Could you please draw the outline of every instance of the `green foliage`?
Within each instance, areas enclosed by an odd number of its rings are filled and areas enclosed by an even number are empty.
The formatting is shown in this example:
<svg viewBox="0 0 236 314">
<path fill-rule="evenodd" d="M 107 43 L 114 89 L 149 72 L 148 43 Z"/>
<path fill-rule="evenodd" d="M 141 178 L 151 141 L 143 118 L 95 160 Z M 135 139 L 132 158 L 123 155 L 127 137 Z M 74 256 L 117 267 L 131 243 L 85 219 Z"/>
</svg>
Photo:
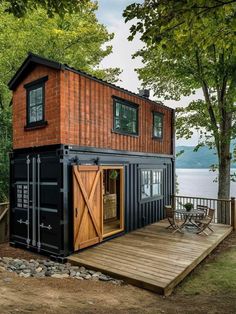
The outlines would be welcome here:
<svg viewBox="0 0 236 314">
<path fill-rule="evenodd" d="M 0 103 L 0 202 L 8 200 L 7 199 L 9 184 L 9 179 L 8 181 L 9 173 L 9 162 L 8 155 L 11 149 L 11 142 L 12 144 L 11 137 L 12 134 L 11 129 L 11 107 L 9 106 L 8 105 L 5 109 Z"/>
<path fill-rule="evenodd" d="M 137 33 L 141 33 L 141 38 L 145 44 L 144 48 L 134 55 L 142 57 L 144 65 L 138 72 L 146 87 L 152 88 L 156 96 L 168 99 L 178 100 L 183 96 L 191 96 L 197 89 L 201 89 L 204 97 L 196 101 L 192 101 L 186 108 L 180 108 L 177 112 L 177 137 L 190 139 L 194 130 L 198 130 L 200 135 L 199 147 L 206 145 L 211 148 L 215 147 L 217 152 L 222 186 L 229 184 L 222 179 L 229 176 L 229 164 L 231 159 L 230 148 L 230 141 L 236 137 L 236 121 L 235 117 L 236 109 L 234 104 L 236 100 L 236 1 L 194 0 L 167 1 L 163 0 L 147 0 L 142 4 L 133 4 L 127 7 L 124 13 L 126 21 L 135 19 L 135 23 L 131 28 L 131 40 Z"/>
<path fill-rule="evenodd" d="M 10 127 L 11 123 L 11 107 L 9 107 L 11 99 L 11 94 L 8 89 L 7 84 L 27 56 L 28 51 L 35 53 L 40 55 L 69 65 L 76 68 L 87 72 L 98 77 L 112 82 L 116 81 L 120 71 L 118 68 L 113 68 L 102 70 L 98 67 L 102 59 L 111 53 L 112 47 L 106 44 L 113 38 L 113 34 L 109 34 L 104 25 L 100 24 L 97 19 L 95 13 L 97 9 L 97 4 L 90 1 L 84 1 L 79 4 L 79 10 L 72 14 L 63 12 L 63 16 L 59 15 L 57 11 L 53 11 L 53 17 L 50 18 L 47 11 L 39 6 L 37 10 L 33 10 L 32 1 L 27 1 L 27 10 L 22 18 L 17 18 L 12 14 L 6 13 L 9 3 L 0 1 L 0 69 L 0 145 L 0 199 L 7 197 L 8 171 L 8 153 L 11 148 L 11 131 Z M 48 5 L 49 1 L 42 1 L 42 4 Z M 20 4 L 23 1 L 15 1 Z M 31 9 L 28 11 L 28 4 Z M 41 1 L 36 1 L 38 5 Z M 61 1 L 65 3 L 68 1 Z"/>
<path fill-rule="evenodd" d="M 6 12 L 14 14 L 16 17 L 20 17 L 24 16 L 27 12 L 31 12 L 39 7 L 43 8 L 47 11 L 47 15 L 51 17 L 58 13 L 61 17 L 62 16 L 67 13 L 74 13 L 81 9 L 85 3 L 90 2 L 87 0 L 34 0 L 5 0 L 6 6 Z M 0 0 L 0 4 L 4 1 Z"/>
</svg>

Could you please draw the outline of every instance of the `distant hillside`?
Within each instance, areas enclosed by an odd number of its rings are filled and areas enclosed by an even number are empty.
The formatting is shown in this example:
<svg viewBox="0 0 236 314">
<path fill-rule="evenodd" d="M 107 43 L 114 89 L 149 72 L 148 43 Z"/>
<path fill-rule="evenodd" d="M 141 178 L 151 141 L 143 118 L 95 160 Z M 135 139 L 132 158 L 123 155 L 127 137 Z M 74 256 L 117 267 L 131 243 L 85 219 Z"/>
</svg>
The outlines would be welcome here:
<svg viewBox="0 0 236 314">
<path fill-rule="evenodd" d="M 197 153 L 193 151 L 194 147 L 192 146 L 177 146 L 176 149 L 176 153 L 181 152 L 179 151 L 184 150 L 183 154 L 176 158 L 176 167 L 179 168 L 209 168 L 213 163 L 214 165 L 217 161 L 217 157 L 214 150 L 210 150 L 206 147 L 200 148 Z M 236 169 L 236 164 L 233 164 L 232 167 Z"/>
</svg>

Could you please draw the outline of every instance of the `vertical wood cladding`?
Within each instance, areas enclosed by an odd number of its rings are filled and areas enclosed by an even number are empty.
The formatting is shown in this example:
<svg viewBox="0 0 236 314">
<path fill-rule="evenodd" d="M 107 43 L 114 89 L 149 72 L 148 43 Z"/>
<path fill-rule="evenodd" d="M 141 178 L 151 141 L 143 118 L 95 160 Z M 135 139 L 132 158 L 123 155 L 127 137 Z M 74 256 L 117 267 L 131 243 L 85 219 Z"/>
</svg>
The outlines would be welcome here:
<svg viewBox="0 0 236 314">
<path fill-rule="evenodd" d="M 64 144 L 109 149 L 162 154 L 172 154 L 172 109 L 167 108 L 124 91 L 120 89 L 69 70 L 58 70 L 37 64 L 34 69 L 25 77 L 21 83 L 13 93 L 13 149 L 56 144 Z M 26 123 L 26 92 L 23 85 L 44 76 L 48 74 L 48 80 L 45 84 L 45 118 L 48 123 L 47 127 L 25 131 L 24 127 Z M 113 131 L 113 97 L 115 96 L 139 105 L 138 106 L 139 123 L 138 127 L 139 135 L 137 136 L 118 134 Z M 153 139 L 153 110 L 164 114 L 163 125 L 163 139 Z"/>
<path fill-rule="evenodd" d="M 172 121 L 172 110 L 159 105 L 126 92 L 112 87 L 70 71 L 61 72 L 62 82 L 64 82 L 61 87 L 64 102 L 62 105 L 64 112 L 62 116 L 66 118 L 61 120 L 61 142 L 74 145 L 130 151 L 166 154 L 172 154 L 172 129 L 171 125 Z M 113 97 L 115 96 L 126 100 L 138 105 L 139 125 L 138 124 L 139 136 L 134 136 L 115 133 L 113 130 Z M 163 114 L 163 139 L 153 139 L 153 110 Z"/>
<path fill-rule="evenodd" d="M 60 88 L 60 77 L 58 71 L 41 65 L 37 65 L 34 70 L 29 73 L 13 93 L 13 149 L 56 144 L 60 143 Z M 26 124 L 26 114 L 27 110 L 26 103 L 26 90 L 24 87 L 25 84 L 26 84 L 48 75 L 48 79 L 45 83 L 45 119 L 49 124 L 43 128 L 37 128 L 27 131 L 24 128 Z"/>
</svg>

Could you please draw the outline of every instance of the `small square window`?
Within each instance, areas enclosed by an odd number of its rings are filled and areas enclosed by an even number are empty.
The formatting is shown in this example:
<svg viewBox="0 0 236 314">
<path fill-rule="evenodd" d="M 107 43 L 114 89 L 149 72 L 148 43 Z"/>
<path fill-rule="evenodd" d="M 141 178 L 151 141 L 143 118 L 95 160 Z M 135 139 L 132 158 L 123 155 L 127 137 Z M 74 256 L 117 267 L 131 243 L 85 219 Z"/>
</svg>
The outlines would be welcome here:
<svg viewBox="0 0 236 314">
<path fill-rule="evenodd" d="M 29 83 L 24 86 L 26 88 L 27 98 L 27 123 L 26 128 L 34 127 L 36 126 L 45 125 L 46 123 L 44 116 L 45 106 L 45 82 L 48 78 L 49 77 L 44 77 L 36 81 Z"/>
<path fill-rule="evenodd" d="M 162 139 L 163 137 L 163 114 L 162 114 L 155 112 L 153 114 L 153 137 L 155 138 Z"/>
<path fill-rule="evenodd" d="M 116 99 L 114 101 L 114 131 L 125 134 L 130 135 L 137 135 L 138 133 L 138 108 L 135 104 L 131 104 L 128 102 Z"/>
<path fill-rule="evenodd" d="M 155 170 L 141 170 L 141 197 L 142 201 L 144 199 L 159 197 L 163 196 L 162 195 L 162 170 L 158 169 L 153 169 Z"/>
</svg>

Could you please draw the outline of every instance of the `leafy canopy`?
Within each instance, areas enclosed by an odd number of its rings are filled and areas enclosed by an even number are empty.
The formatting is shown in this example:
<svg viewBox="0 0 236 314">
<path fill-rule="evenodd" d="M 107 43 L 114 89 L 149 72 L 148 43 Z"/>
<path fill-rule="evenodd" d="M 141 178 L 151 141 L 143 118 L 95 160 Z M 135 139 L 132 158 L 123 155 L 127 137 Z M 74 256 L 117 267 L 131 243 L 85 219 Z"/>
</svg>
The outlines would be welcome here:
<svg viewBox="0 0 236 314">
<path fill-rule="evenodd" d="M 143 57 L 144 67 L 138 70 L 139 74 L 145 85 L 151 87 L 158 97 L 179 100 L 181 96 L 188 96 L 195 93 L 195 90 L 201 88 L 205 99 L 191 102 L 187 108 L 179 110 L 181 114 L 178 120 L 177 136 L 191 138 L 193 128 L 201 130 L 201 144 L 206 144 L 219 146 L 221 142 L 226 141 L 235 136 L 235 108 L 234 103 L 236 95 L 236 47 L 235 43 L 236 37 L 236 1 L 196 0 L 167 1 L 163 0 L 147 0 L 142 4 L 133 4 L 127 7 L 124 13 L 126 20 L 138 19 L 131 28 L 131 34 L 129 39 L 133 39 L 136 33 L 141 33 L 141 38 L 147 46 L 135 54 Z M 229 128 L 222 124 L 225 117 Z"/>
<path fill-rule="evenodd" d="M 85 4 L 89 2 L 89 0 L 23 0 L 0 0 L 0 4 L 4 2 L 5 2 L 6 6 L 6 12 L 14 14 L 17 17 L 21 17 L 25 15 L 26 13 L 37 9 L 41 7 L 41 8 L 46 9 L 48 16 L 52 17 L 53 15 L 57 14 L 61 16 L 62 16 L 67 13 L 74 13 L 81 9 L 81 7 Z"/>
</svg>

